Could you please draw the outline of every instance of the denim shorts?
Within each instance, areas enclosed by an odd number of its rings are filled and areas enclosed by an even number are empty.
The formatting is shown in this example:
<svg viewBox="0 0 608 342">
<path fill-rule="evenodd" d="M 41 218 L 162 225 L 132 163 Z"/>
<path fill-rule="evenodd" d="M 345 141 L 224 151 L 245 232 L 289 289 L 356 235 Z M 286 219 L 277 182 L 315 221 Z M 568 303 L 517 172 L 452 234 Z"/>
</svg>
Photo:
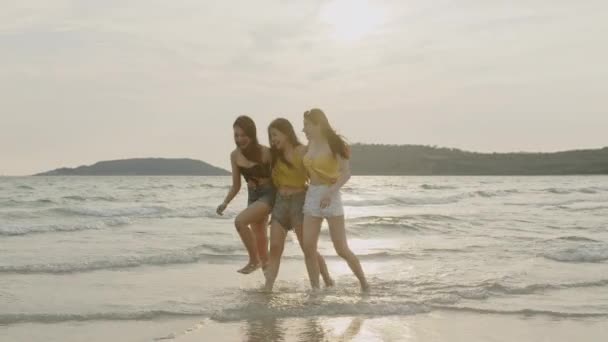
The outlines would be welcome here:
<svg viewBox="0 0 608 342">
<path fill-rule="evenodd" d="M 323 218 L 335 217 L 344 215 L 344 211 L 340 192 L 336 192 L 332 194 L 330 204 L 327 208 L 321 208 L 321 201 L 322 197 L 329 188 L 329 185 L 310 185 L 307 192 L 303 211 L 305 215 Z"/>
<path fill-rule="evenodd" d="M 275 221 L 281 224 L 282 227 L 288 231 L 296 227 L 303 225 L 303 208 L 305 200 L 306 192 L 299 192 L 293 194 L 285 195 L 277 194 L 275 203 L 272 212 L 271 222 Z"/>
<path fill-rule="evenodd" d="M 248 187 L 248 206 L 254 203 L 259 201 L 267 204 L 271 207 L 273 207 L 275 201 L 276 193 L 276 188 L 271 184 L 265 184 L 267 185 L 262 185 L 254 187 Z"/>
</svg>

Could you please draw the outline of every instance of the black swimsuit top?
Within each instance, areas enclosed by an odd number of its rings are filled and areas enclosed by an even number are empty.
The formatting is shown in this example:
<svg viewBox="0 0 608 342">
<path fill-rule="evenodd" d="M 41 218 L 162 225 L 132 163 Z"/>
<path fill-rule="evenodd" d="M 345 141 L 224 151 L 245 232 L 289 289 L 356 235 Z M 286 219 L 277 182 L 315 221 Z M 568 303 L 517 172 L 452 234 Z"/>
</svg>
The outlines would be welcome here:
<svg viewBox="0 0 608 342">
<path fill-rule="evenodd" d="M 268 162 L 261 164 L 257 164 L 253 166 L 249 167 L 245 167 L 239 166 L 239 170 L 244 177 L 246 182 L 252 181 L 257 184 L 259 179 L 264 178 L 271 178 L 271 164 Z"/>
</svg>

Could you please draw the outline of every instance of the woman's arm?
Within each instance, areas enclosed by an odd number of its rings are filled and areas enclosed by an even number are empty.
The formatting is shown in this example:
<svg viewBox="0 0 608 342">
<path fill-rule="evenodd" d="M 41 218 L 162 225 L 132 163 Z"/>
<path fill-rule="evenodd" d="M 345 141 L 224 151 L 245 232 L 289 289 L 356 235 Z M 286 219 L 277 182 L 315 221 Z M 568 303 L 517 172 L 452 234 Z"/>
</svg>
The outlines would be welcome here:
<svg viewBox="0 0 608 342">
<path fill-rule="evenodd" d="M 336 181 L 329 189 L 332 193 L 338 192 L 342 186 L 346 184 L 351 177 L 350 160 L 340 157 L 342 156 L 337 156 L 339 164 L 340 175 Z"/>
<path fill-rule="evenodd" d="M 342 158 L 341 156 L 337 156 L 339 164 L 340 175 L 334 184 L 330 186 L 322 197 L 320 203 L 321 208 L 326 208 L 330 206 L 332 195 L 338 192 L 343 185 L 347 183 L 351 176 L 350 165 L 349 159 Z"/>
<path fill-rule="evenodd" d="M 217 209 L 217 213 L 221 215 L 228 205 L 238 193 L 241 187 L 241 175 L 238 166 L 236 162 L 236 151 L 231 152 L 231 162 L 232 180 L 232 184 L 228 193 L 223 202 Z"/>
</svg>

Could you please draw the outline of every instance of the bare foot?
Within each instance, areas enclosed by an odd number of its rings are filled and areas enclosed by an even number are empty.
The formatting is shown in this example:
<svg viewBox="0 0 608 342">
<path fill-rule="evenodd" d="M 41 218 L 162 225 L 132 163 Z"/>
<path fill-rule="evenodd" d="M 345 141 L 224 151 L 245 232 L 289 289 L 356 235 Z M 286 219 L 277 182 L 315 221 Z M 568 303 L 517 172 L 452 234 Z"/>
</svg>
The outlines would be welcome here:
<svg viewBox="0 0 608 342">
<path fill-rule="evenodd" d="M 260 269 L 260 264 L 258 263 L 249 263 L 244 267 L 236 271 L 243 274 L 249 274 L 258 269 L 259 267 Z"/>
<path fill-rule="evenodd" d="M 370 291 L 370 287 L 369 283 L 366 282 L 361 284 L 361 291 L 364 293 L 369 293 Z"/>
<path fill-rule="evenodd" d="M 333 287 L 335 284 L 334 280 L 331 278 L 327 278 L 329 279 L 324 279 L 325 287 Z"/>
</svg>

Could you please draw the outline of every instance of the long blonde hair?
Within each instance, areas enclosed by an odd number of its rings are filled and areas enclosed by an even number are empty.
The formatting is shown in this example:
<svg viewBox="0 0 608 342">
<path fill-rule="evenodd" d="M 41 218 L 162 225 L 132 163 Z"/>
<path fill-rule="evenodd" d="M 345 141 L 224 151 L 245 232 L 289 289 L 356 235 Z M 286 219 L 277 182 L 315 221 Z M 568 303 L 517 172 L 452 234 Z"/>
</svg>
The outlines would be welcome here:
<svg viewBox="0 0 608 342">
<path fill-rule="evenodd" d="M 321 127 L 321 134 L 327 139 L 330 148 L 334 156 L 340 155 L 342 157 L 346 159 L 350 159 L 350 150 L 344 138 L 333 129 L 325 113 L 320 109 L 314 108 L 304 112 L 304 119 L 309 121 L 314 124 Z"/>
</svg>

